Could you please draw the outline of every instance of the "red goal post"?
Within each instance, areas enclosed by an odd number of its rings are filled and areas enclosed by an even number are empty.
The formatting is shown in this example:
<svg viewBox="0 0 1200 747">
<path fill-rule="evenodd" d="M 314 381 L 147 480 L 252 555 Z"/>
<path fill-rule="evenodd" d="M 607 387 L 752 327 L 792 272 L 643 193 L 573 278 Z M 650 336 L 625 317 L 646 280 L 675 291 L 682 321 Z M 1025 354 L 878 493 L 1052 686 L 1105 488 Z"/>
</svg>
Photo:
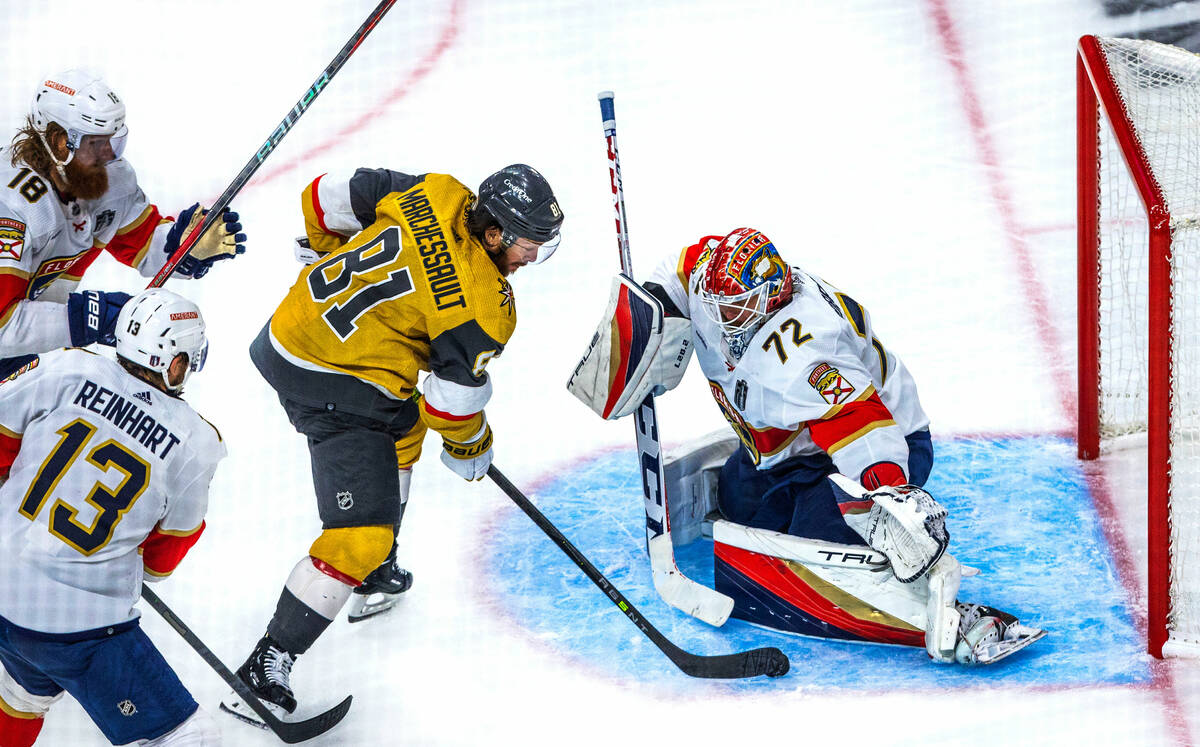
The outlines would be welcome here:
<svg viewBox="0 0 1200 747">
<path fill-rule="evenodd" d="M 1148 649 L 1154 656 L 1200 656 L 1200 281 L 1200 57 L 1182 49 L 1149 41 L 1088 36 L 1079 40 L 1077 63 L 1079 458 L 1095 459 L 1104 445 L 1144 437 L 1148 461 Z"/>
</svg>

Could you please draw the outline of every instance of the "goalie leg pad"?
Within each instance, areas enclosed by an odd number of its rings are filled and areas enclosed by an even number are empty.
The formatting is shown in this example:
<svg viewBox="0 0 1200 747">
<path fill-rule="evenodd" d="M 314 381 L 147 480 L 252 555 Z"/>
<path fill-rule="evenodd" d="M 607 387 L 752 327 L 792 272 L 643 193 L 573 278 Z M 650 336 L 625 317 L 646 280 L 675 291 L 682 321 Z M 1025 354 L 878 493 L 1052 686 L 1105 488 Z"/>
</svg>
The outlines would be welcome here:
<svg viewBox="0 0 1200 747">
<path fill-rule="evenodd" d="M 926 577 L 929 592 L 926 604 L 926 629 L 925 640 L 927 653 L 935 662 L 950 663 L 955 661 L 956 649 L 959 639 L 960 621 L 961 615 L 956 606 L 956 599 L 962 576 L 962 567 L 952 555 L 944 554 L 929 570 Z"/>
<path fill-rule="evenodd" d="M 577 365 L 567 385 L 569 391 L 604 419 L 616 419 L 634 412 L 648 394 L 660 394 L 674 388 L 682 378 L 692 353 L 691 324 L 687 318 L 666 317 L 660 301 L 623 274 L 614 278 L 608 306 L 587 350 Z"/>
<path fill-rule="evenodd" d="M 735 434 L 727 428 L 709 434 L 672 450 L 663 461 L 664 483 L 669 508 L 671 540 L 676 547 L 686 545 L 703 534 L 706 516 L 717 508 L 718 474 L 729 457 L 738 449 L 740 442 Z"/>
</svg>

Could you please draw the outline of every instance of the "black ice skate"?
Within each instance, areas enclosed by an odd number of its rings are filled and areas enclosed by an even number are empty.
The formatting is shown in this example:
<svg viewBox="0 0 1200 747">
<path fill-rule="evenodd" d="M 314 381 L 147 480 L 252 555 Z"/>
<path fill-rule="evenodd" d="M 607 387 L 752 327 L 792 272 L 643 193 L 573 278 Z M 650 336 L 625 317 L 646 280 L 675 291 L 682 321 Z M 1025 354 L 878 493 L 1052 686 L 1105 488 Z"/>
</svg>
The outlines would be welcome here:
<svg viewBox="0 0 1200 747">
<path fill-rule="evenodd" d="M 970 665 L 984 665 L 994 663 L 1030 645 L 1046 635 L 1047 631 L 1023 625 L 1012 615 L 988 606 L 957 602 L 956 607 L 960 614 L 959 639 L 955 653 L 956 660 L 960 663 Z"/>
<path fill-rule="evenodd" d="M 361 585 L 354 589 L 347 620 L 352 623 L 361 621 L 391 609 L 399 600 L 400 595 L 412 586 L 413 578 L 411 572 L 395 564 L 396 547 L 394 544 L 386 562 L 370 573 Z"/>
<path fill-rule="evenodd" d="M 289 682 L 291 669 L 294 663 L 294 656 L 279 647 L 265 634 L 246 661 L 236 672 L 240 680 L 248 686 L 255 695 L 275 713 L 280 716 L 293 713 L 297 704 Z M 261 728 L 267 727 L 235 690 L 220 702 L 220 709 L 241 720 Z"/>
</svg>

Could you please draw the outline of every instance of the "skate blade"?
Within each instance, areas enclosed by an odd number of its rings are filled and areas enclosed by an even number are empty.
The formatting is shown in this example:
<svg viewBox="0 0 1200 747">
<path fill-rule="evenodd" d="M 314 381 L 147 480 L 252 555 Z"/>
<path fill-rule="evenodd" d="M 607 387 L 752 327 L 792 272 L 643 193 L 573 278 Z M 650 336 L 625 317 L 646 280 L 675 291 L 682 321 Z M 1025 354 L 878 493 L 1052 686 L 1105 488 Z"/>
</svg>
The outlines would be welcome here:
<svg viewBox="0 0 1200 747">
<path fill-rule="evenodd" d="M 401 593 L 393 594 L 374 593 L 367 595 L 353 595 L 351 605 L 347 615 L 349 623 L 359 622 L 375 616 L 392 609 L 399 601 Z"/>
<path fill-rule="evenodd" d="M 231 691 L 219 704 L 220 710 L 243 722 L 261 729 L 267 730 L 269 727 L 265 724 L 254 710 L 250 708 L 236 691 Z M 289 715 L 284 709 L 272 703 L 263 701 L 264 705 L 280 720 L 286 720 Z"/>
<path fill-rule="evenodd" d="M 1002 641 L 987 647 L 987 653 L 977 659 L 977 665 L 988 665 L 993 664 L 1027 647 L 1045 636 L 1048 631 L 1040 629 L 1027 628 L 1032 633 L 1016 640 Z"/>
</svg>

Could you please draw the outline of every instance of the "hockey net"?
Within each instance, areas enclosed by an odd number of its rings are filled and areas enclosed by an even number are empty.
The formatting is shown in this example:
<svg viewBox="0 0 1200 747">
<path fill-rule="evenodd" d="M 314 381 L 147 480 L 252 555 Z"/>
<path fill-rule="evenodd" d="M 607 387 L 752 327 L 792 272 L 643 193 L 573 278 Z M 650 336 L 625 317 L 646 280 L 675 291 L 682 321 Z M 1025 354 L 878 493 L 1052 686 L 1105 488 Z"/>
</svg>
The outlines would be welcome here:
<svg viewBox="0 0 1200 747">
<path fill-rule="evenodd" d="M 1148 462 L 1148 635 L 1150 652 L 1157 656 L 1200 656 L 1200 57 L 1182 49 L 1149 41 L 1086 36 L 1080 39 L 1078 60 L 1079 312 L 1080 458 L 1091 459 L 1123 437 L 1144 433 Z"/>
</svg>

